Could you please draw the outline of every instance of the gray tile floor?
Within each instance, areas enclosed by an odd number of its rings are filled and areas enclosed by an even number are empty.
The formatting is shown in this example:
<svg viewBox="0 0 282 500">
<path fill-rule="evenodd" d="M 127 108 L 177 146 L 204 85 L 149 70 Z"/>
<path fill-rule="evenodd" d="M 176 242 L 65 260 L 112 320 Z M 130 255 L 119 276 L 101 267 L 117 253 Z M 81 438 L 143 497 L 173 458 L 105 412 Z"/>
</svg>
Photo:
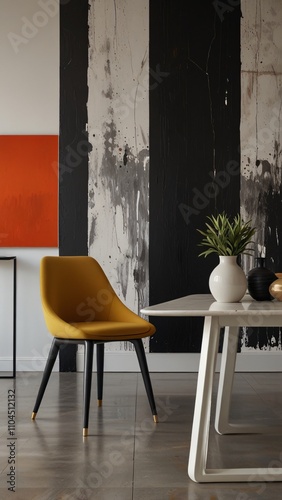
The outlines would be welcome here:
<svg viewBox="0 0 282 500">
<path fill-rule="evenodd" d="M 192 373 L 155 373 L 151 375 L 160 421 L 157 425 L 153 423 L 140 374 L 132 373 L 105 373 L 104 400 L 101 409 L 96 406 L 95 383 L 93 387 L 89 436 L 82 439 L 82 373 L 53 373 L 36 420 L 31 422 L 30 417 L 42 373 L 17 373 L 17 380 L 7 379 L 0 380 L 0 440 L 0 499 L 41 500 L 201 500 L 278 500 L 282 498 L 282 483 L 256 483 L 254 477 L 247 483 L 235 484 L 195 484 L 187 477 L 187 466 L 197 375 Z M 262 435 L 218 436 L 211 427 L 209 454 L 209 466 L 217 467 L 245 465 L 269 467 L 270 473 L 275 473 L 274 468 L 282 465 L 282 373 L 235 374 L 231 414 L 231 420 L 265 424 L 267 433 Z M 14 389 L 16 397 L 16 420 L 15 437 L 8 434 L 8 396 Z M 15 456 L 15 493 L 8 490 L 8 474 Z"/>
</svg>

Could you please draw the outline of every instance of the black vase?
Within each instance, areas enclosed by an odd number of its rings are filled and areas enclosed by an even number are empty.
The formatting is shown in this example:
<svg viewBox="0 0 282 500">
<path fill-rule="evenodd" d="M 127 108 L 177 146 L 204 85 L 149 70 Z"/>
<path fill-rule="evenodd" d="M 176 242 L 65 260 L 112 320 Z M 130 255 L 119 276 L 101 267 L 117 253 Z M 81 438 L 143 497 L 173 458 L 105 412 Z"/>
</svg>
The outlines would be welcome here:
<svg viewBox="0 0 282 500">
<path fill-rule="evenodd" d="M 248 288 L 249 293 L 255 300 L 260 301 L 269 301 L 274 299 L 269 292 L 269 287 L 271 283 L 277 279 L 275 273 L 265 267 L 265 258 L 260 257 L 255 259 L 256 261 L 256 267 L 254 269 L 250 270 L 247 276 Z"/>
</svg>

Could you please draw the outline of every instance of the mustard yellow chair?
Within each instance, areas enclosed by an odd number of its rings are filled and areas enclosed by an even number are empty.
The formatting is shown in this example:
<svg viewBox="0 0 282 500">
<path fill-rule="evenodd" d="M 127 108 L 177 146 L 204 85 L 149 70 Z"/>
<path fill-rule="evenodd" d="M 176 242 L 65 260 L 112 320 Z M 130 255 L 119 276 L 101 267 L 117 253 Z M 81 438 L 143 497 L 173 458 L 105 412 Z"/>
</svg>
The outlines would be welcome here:
<svg viewBox="0 0 282 500">
<path fill-rule="evenodd" d="M 54 337 L 33 411 L 32 417 L 34 421 L 40 405 L 60 347 L 65 344 L 83 344 L 85 349 L 84 380 L 83 431 L 83 436 L 88 436 L 88 428 L 94 344 L 96 344 L 97 368 L 97 392 L 98 406 L 102 405 L 104 360 L 104 346 L 105 342 L 122 341 L 128 341 L 133 344 L 137 355 L 152 413 L 154 421 L 158 421 L 157 413 L 142 338 L 148 337 L 154 334 L 155 330 L 154 326 L 134 313 L 123 304 L 116 294 L 101 267 L 94 258 L 86 256 L 46 256 L 41 260 L 40 277 L 42 307 L 48 330 Z"/>
</svg>

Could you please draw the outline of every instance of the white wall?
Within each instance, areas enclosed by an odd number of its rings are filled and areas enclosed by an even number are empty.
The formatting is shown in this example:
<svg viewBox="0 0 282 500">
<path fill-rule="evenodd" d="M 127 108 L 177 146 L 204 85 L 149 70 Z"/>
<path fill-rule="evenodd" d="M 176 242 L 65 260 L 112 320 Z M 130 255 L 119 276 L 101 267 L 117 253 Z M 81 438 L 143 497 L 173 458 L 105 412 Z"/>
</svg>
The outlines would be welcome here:
<svg viewBox="0 0 282 500">
<path fill-rule="evenodd" d="M 58 3 L 45 0 L 0 0 L 0 60 L 1 68 L 0 91 L 0 133 L 4 135 L 59 134 L 59 10 Z M 17 292 L 17 370 L 43 370 L 51 338 L 46 329 L 41 309 L 39 290 L 39 265 L 42 255 L 58 255 L 58 248 L 1 248 L 0 254 L 9 256 L 13 255 L 17 256 L 18 283 Z M 0 311 L 1 315 L 0 332 L 0 370 L 11 369 L 11 340 L 6 340 L 12 337 L 12 264 L 8 262 L 0 262 Z"/>
<path fill-rule="evenodd" d="M 57 134 L 59 129 L 59 6 L 48 14 L 45 9 L 48 4 L 47 0 L 0 0 L 0 62 L 1 66 L 0 119 L 0 134 Z"/>
</svg>

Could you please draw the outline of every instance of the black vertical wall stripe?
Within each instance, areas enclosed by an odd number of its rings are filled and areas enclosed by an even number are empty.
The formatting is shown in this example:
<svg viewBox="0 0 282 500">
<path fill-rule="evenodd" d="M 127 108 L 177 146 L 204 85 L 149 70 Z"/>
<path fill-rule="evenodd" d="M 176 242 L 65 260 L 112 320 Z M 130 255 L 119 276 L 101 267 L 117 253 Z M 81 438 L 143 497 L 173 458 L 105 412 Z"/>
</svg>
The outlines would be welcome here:
<svg viewBox="0 0 282 500">
<path fill-rule="evenodd" d="M 227 9 L 221 9 L 221 16 L 216 10 L 214 1 L 187 2 L 187 0 L 155 0 L 150 2 L 150 206 L 149 252 L 150 302 L 152 304 L 193 293 L 209 293 L 208 278 L 218 261 L 217 257 L 198 258 L 200 237 L 196 230 L 204 226 L 207 215 L 225 210 L 231 216 L 240 211 L 240 15 L 240 6 L 232 7 L 226 2 Z M 150 351 L 155 352 L 200 352 L 203 320 L 190 318 L 152 318 L 159 332 L 150 340 Z"/>
<path fill-rule="evenodd" d="M 88 229 L 87 215 L 88 209 L 88 154 L 89 150 L 88 135 L 86 130 L 88 89 L 87 79 L 88 59 L 88 0 L 70 0 L 66 2 L 61 2 L 60 9 L 60 126 L 59 151 L 59 255 L 88 255 L 88 243 L 87 239 Z M 69 346 L 60 352 L 60 371 L 76 371 L 76 346 Z"/>
</svg>

